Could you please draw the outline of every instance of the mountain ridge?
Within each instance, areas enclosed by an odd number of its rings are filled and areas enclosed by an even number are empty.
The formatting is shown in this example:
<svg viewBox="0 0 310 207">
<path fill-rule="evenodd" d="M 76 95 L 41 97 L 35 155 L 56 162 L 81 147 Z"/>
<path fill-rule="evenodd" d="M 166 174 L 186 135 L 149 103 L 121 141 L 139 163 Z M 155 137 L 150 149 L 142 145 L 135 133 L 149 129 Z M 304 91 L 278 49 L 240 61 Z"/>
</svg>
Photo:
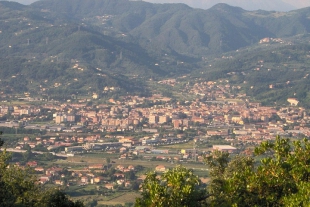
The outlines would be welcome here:
<svg viewBox="0 0 310 207">
<path fill-rule="evenodd" d="M 167 45 L 176 52 L 183 54 L 185 53 L 179 51 L 185 48 L 196 48 L 200 46 L 206 46 L 199 51 L 190 50 L 187 55 L 192 54 L 201 55 L 211 48 L 210 53 L 213 53 L 215 48 L 217 47 L 216 52 L 224 52 L 246 46 L 254 41 L 256 42 L 268 35 L 272 37 L 282 37 L 296 35 L 302 30 L 308 29 L 306 25 L 307 18 L 302 19 L 305 23 L 297 25 L 301 27 L 295 33 L 293 29 L 281 32 L 272 25 L 267 24 L 285 24 L 296 20 L 288 17 L 289 12 L 280 14 L 281 16 L 277 17 L 278 12 L 267 12 L 270 16 L 270 21 L 266 22 L 266 20 L 256 15 L 261 11 L 250 12 L 237 7 L 232 7 L 225 4 L 219 4 L 207 10 L 196 10 L 181 4 L 177 6 L 167 5 L 155 5 L 144 2 L 132 2 L 123 0 L 117 1 L 103 1 L 97 0 L 91 6 L 85 1 L 73 1 L 80 6 L 75 8 L 70 1 L 43 1 L 32 4 L 34 7 L 51 10 L 60 13 L 70 14 L 74 18 L 80 18 L 81 13 L 91 14 L 88 18 L 94 18 L 95 15 L 118 15 L 107 22 L 117 30 L 128 35 L 134 36 L 155 42 L 155 44 L 150 44 L 150 47 L 159 47 L 163 48 Z M 243 36 L 246 41 L 240 41 L 239 45 L 234 45 L 235 40 L 225 45 L 229 31 L 222 31 L 214 24 L 225 25 L 227 29 L 235 30 L 231 28 L 238 26 L 239 23 L 243 24 L 242 28 L 249 30 L 241 33 L 235 32 L 236 39 L 242 39 Z M 212 34 L 220 34 L 217 36 L 223 36 L 222 41 L 218 38 L 206 38 Z M 189 42 L 193 37 L 199 40 L 194 46 Z M 177 38 L 180 40 L 177 46 L 169 43 L 173 42 Z M 260 30 L 253 31 L 256 34 L 251 33 L 255 27 L 260 27 Z M 222 45 L 223 49 L 219 50 L 216 45 Z M 209 39 L 208 46 L 204 43 L 206 39 Z M 129 21 L 135 24 L 125 24 Z M 198 25 L 196 19 L 199 19 L 200 24 Z M 196 25 L 193 30 L 192 25 Z M 179 50 L 175 47 L 181 47 Z M 297 26 L 295 24 L 292 28 Z"/>
<path fill-rule="evenodd" d="M 233 6 L 237 6 L 242 8 L 246 10 L 266 10 L 273 11 L 271 10 L 278 11 L 288 11 L 305 7 L 310 6 L 310 3 L 302 0 L 296 0 L 293 2 L 290 0 L 273 1 L 251 0 L 253 1 L 247 0 L 238 0 L 240 1 L 233 0 L 235 1 L 229 0 L 145 0 L 148 2 L 155 3 L 159 3 L 163 4 L 172 3 L 176 4 L 177 3 L 181 3 L 186 4 L 194 8 L 208 9 L 218 3 L 224 3 L 229 4 Z M 15 0 L 18 2 L 22 4 L 30 4 L 36 1 L 37 0 Z"/>
<path fill-rule="evenodd" d="M 153 4 L 145 2 L 135 2 L 123 0 L 45 0 L 26 6 L 11 2 L 0 2 L 0 36 L 0 51 L 1 57 L 10 57 L 22 62 L 15 67 L 13 63 L 9 71 L 2 71 L 1 74 L 6 81 L 0 83 L 1 88 L 15 83 L 15 90 L 36 91 L 30 83 L 34 83 L 45 87 L 49 87 L 49 91 L 66 91 L 71 94 L 81 91 L 86 94 L 95 92 L 101 94 L 106 86 L 120 87 L 123 93 L 133 91 L 146 92 L 143 83 L 149 79 L 157 79 L 174 77 L 184 74 L 189 74 L 194 71 L 205 67 L 205 60 L 220 57 L 225 52 L 230 52 L 254 45 L 264 38 L 287 38 L 308 33 L 310 29 L 310 8 L 306 8 L 287 12 L 263 11 L 264 10 L 250 11 L 224 4 L 218 4 L 208 10 L 194 9 L 183 4 Z M 25 74 L 25 83 L 15 81 L 18 74 Z M 31 74 L 40 74 L 41 79 L 32 80 Z M 50 79 L 48 77 L 49 71 L 43 67 L 49 68 L 53 72 Z M 28 68 L 29 64 L 33 64 L 34 69 Z M 68 83 L 59 86 L 63 81 Z M 125 87 L 126 83 L 133 87 Z M 64 75 L 60 75 L 62 70 Z"/>
</svg>

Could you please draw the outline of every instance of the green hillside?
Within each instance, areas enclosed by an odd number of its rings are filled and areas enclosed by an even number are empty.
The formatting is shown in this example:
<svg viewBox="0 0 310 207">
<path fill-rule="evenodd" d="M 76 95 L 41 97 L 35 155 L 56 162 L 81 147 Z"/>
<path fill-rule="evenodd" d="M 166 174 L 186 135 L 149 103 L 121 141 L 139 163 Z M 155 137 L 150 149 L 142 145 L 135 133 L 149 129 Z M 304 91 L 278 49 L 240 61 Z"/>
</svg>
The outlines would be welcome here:
<svg viewBox="0 0 310 207">
<path fill-rule="evenodd" d="M 306 35 L 310 29 L 310 8 L 287 12 L 248 11 L 224 4 L 219 4 L 207 10 L 194 9 L 182 4 L 155 4 L 139 1 L 115 0 L 42 0 L 27 6 L 12 2 L 0 1 L 0 57 L 2 61 L 0 74 L 2 90 L 14 93 L 30 92 L 37 94 L 64 96 L 78 93 L 82 94 L 103 93 L 105 87 L 117 87 L 122 92 L 148 93 L 145 80 L 176 77 L 192 73 L 194 77 L 202 71 L 208 75 L 206 79 L 230 78 L 232 84 L 238 85 L 249 95 L 254 95 L 256 99 L 269 103 L 277 101 L 283 103 L 288 96 L 297 96 L 305 106 L 308 99 L 308 88 L 306 79 L 301 79 L 308 74 L 307 47 L 298 46 L 308 44 Z M 285 39 L 286 44 L 274 44 L 257 46 L 258 42 L 265 37 Z M 262 58 L 264 62 L 264 67 L 271 69 L 267 72 L 263 70 L 252 72 Z M 217 59 L 223 56 L 233 56 L 233 59 Z M 282 85 L 289 80 L 291 85 Z M 273 90 L 268 89 L 274 83 Z M 214 67 L 207 67 L 211 62 Z M 233 76 L 226 74 L 236 72 Z M 37 87 L 43 88 L 38 92 Z"/>
<path fill-rule="evenodd" d="M 245 48 L 237 52 L 224 54 L 222 58 L 215 59 L 203 64 L 203 69 L 194 72 L 191 78 L 198 77 L 205 81 L 212 80 L 224 80 L 236 88 L 236 92 L 244 93 L 251 97 L 268 105 L 279 104 L 277 105 L 287 104 L 287 98 L 297 98 L 303 106 L 309 107 L 310 95 L 309 91 L 310 87 L 309 76 L 310 69 L 309 67 L 310 61 L 309 50 L 310 52 L 309 35 L 304 35 L 294 38 L 294 44 L 288 39 L 283 40 L 283 43 L 263 44 Z"/>
<path fill-rule="evenodd" d="M 51 1 L 45 0 L 33 4 L 32 7 L 36 8 L 45 9 L 52 13 L 56 13 L 61 16 L 65 16 L 94 25 L 102 32 L 108 33 L 116 36 L 122 34 L 127 35 L 127 38 L 133 38 L 145 47 L 158 51 L 161 50 L 169 52 L 171 50 L 179 54 L 201 56 L 233 50 L 249 45 L 256 42 L 265 37 L 287 37 L 303 33 L 309 30 L 309 10 L 308 8 L 285 13 L 281 12 L 275 12 L 257 11 L 249 12 L 237 7 L 232 7 L 225 4 L 219 4 L 207 10 L 195 9 L 189 7 L 183 4 L 155 4 L 123 0 L 97 0 L 89 2 L 89 0 L 68 1 L 55 0 Z"/>
</svg>

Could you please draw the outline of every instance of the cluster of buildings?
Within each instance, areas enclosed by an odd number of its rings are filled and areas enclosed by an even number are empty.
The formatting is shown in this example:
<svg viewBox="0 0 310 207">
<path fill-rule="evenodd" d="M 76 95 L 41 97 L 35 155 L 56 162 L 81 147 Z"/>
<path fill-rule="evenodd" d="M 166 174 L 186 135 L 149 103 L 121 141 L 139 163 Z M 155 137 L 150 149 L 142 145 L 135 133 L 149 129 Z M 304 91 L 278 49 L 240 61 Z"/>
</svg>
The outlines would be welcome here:
<svg viewBox="0 0 310 207">
<path fill-rule="evenodd" d="M 301 134 L 306 136 L 310 136 L 310 131 L 308 127 L 310 122 L 310 116 L 308 111 L 302 107 L 298 107 L 298 100 L 294 98 L 287 99 L 291 106 L 278 108 L 263 106 L 259 103 L 251 102 L 242 94 L 231 94 L 232 86 L 225 82 L 218 84 L 215 82 L 210 81 L 206 82 L 196 83 L 192 85 L 187 84 L 181 89 L 195 95 L 197 98 L 191 101 L 174 101 L 169 98 L 156 94 L 150 97 L 128 96 L 121 97 L 119 100 L 110 99 L 108 104 L 87 105 L 87 103 L 68 103 L 48 102 L 42 105 L 31 105 L 11 106 L 7 104 L 0 106 L 0 115 L 5 116 L 10 116 L 15 121 L 4 121 L 0 123 L 0 126 L 15 127 L 24 127 L 27 129 L 34 129 L 61 132 L 77 132 L 91 131 L 97 133 L 130 132 L 145 132 L 152 134 L 142 138 L 129 140 L 123 144 L 142 145 L 146 145 L 172 142 L 185 139 L 176 134 L 171 137 L 159 136 L 156 135 L 163 129 L 170 131 L 185 131 L 191 129 L 197 130 L 197 135 L 208 137 L 213 136 L 232 137 L 241 141 L 250 141 L 258 142 L 261 140 L 274 138 L 276 135 Z M 107 147 L 96 140 L 92 140 L 98 144 L 93 144 L 92 149 L 103 149 Z M 46 124 L 33 124 L 33 120 L 47 119 Z M 53 141 L 41 140 L 36 140 L 38 143 L 54 145 Z M 69 140 L 65 140 L 68 151 L 82 150 L 80 146 L 71 149 L 67 144 Z M 84 141 L 78 140 L 73 140 L 80 144 L 84 144 L 89 141 L 87 137 Z M 65 139 L 75 139 L 71 137 Z"/>
<path fill-rule="evenodd" d="M 0 122 L 0 126 L 42 130 L 59 132 L 59 136 L 38 136 L 34 138 L 25 137 L 17 143 L 13 150 L 24 150 L 27 145 L 38 152 L 42 146 L 50 152 L 59 151 L 68 156 L 74 156 L 79 153 L 91 152 L 96 153 L 103 152 L 109 154 L 117 155 L 119 159 L 138 159 L 174 162 L 196 161 L 203 162 L 203 154 L 216 150 L 237 153 L 242 151 L 237 147 L 246 144 L 258 144 L 263 141 L 273 139 L 278 135 L 285 136 L 303 136 L 310 137 L 310 114 L 308 110 L 298 106 L 298 100 L 293 98 L 288 99 L 288 106 L 278 108 L 263 106 L 259 103 L 251 102 L 242 94 L 231 94 L 232 87 L 227 83 L 217 84 L 213 82 L 201 82 L 191 86 L 187 83 L 183 89 L 197 98 L 190 101 L 176 101 L 160 95 L 154 95 L 150 97 L 128 96 L 121 97 L 117 100 L 112 99 L 106 104 L 89 105 L 82 102 L 70 103 L 47 102 L 43 105 L 0 106 L 0 115 L 13 118 L 12 120 Z M 97 184 L 113 190 L 117 186 L 132 187 L 134 181 L 126 179 L 128 172 L 136 173 L 135 166 L 114 165 L 115 173 L 107 175 L 112 165 L 86 163 L 86 167 L 77 171 L 72 169 L 68 171 L 59 167 L 42 167 L 35 161 L 26 163 L 40 175 L 39 180 L 42 184 L 49 183 L 66 186 L 75 185 L 86 185 Z M 161 148 L 160 146 L 184 143 L 194 139 L 194 146 L 186 149 Z M 203 148 L 197 146 L 218 137 L 226 143 L 222 145 L 218 144 Z M 168 168 L 163 165 L 159 165 L 154 169 L 159 172 L 163 172 Z M 37 119 L 48 120 L 41 124 L 33 123 Z M 121 135 L 117 132 L 126 132 L 128 135 Z M 170 80 L 162 83 L 163 84 L 171 84 Z M 186 133 L 190 131 L 195 134 Z M 246 149 L 242 149 L 246 153 Z"/>
<path fill-rule="evenodd" d="M 30 161 L 25 164 L 32 168 L 37 174 L 39 183 L 44 184 L 48 183 L 58 185 L 64 186 L 81 185 L 100 185 L 108 189 L 113 190 L 117 185 L 127 187 L 127 188 L 131 187 L 134 181 L 126 178 L 125 174 L 131 171 L 134 175 L 137 171 L 133 165 L 123 166 L 125 165 L 118 165 L 115 167 L 112 167 L 112 165 L 96 164 L 90 164 L 86 166 L 80 170 L 69 170 L 63 167 L 54 166 L 50 167 L 43 167 L 39 165 L 37 161 Z M 115 173 L 110 174 L 106 172 L 114 168 Z M 19 163 L 15 164 L 18 165 Z"/>
</svg>

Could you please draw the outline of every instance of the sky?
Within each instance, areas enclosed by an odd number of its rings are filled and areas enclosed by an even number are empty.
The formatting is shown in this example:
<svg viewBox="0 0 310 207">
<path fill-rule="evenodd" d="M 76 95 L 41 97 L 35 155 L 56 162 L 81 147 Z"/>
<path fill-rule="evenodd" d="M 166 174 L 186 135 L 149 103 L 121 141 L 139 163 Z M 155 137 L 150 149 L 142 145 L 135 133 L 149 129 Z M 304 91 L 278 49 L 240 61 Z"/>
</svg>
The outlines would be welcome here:
<svg viewBox="0 0 310 207">
<path fill-rule="evenodd" d="M 254 10 L 263 9 L 261 10 L 287 11 L 297 9 L 305 7 L 310 7 L 310 1 L 308 0 L 143 0 L 145 1 L 153 3 L 184 3 L 194 8 L 198 8 L 207 9 L 218 3 L 226 3 L 233 6 L 237 6 L 242 8 L 246 10 Z M 24 4 L 29 4 L 37 0 L 12 0 Z"/>
<path fill-rule="evenodd" d="M 256 10 L 260 9 L 265 10 L 286 11 L 297 9 L 310 6 L 310 1 L 308 0 L 144 0 L 154 3 L 183 3 L 187 4 L 192 7 L 196 8 L 200 8 L 207 9 L 218 3 L 226 3 L 233 6 L 237 6 L 247 10 Z"/>
</svg>

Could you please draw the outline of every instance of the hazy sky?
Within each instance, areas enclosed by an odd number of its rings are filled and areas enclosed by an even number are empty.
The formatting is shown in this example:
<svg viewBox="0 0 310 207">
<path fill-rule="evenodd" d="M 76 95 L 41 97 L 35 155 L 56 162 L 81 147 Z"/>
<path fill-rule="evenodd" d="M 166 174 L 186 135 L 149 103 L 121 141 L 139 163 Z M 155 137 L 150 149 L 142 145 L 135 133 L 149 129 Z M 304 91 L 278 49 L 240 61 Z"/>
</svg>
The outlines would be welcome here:
<svg viewBox="0 0 310 207">
<path fill-rule="evenodd" d="M 185 3 L 192 7 L 197 8 L 201 8 L 206 9 L 218 3 L 226 3 L 230 5 L 235 6 L 241 7 L 247 10 L 254 10 L 261 9 L 265 10 L 286 11 L 305 7 L 310 6 L 310 1 L 308 0 L 144 0 L 146 1 L 154 3 Z"/>
<path fill-rule="evenodd" d="M 144 0 L 146 1 L 154 3 L 183 3 L 187 4 L 192 7 L 197 8 L 201 8 L 206 9 L 218 3 L 226 3 L 233 6 L 238 6 L 243 8 L 247 10 L 254 10 L 261 9 L 265 10 L 286 11 L 310 6 L 310 1 L 308 0 Z M 16 1 L 23 4 L 29 4 L 37 0 L 14 0 Z"/>
</svg>

